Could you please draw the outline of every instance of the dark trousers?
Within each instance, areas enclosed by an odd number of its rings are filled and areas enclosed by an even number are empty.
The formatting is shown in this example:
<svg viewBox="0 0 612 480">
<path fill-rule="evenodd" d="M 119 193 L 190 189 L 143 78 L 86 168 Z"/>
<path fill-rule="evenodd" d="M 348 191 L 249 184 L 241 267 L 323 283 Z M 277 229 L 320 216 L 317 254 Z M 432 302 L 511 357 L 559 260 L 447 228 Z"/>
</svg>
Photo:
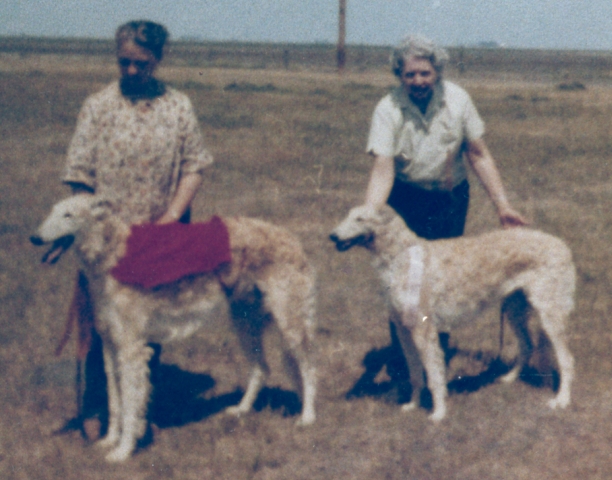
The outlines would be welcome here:
<svg viewBox="0 0 612 480">
<path fill-rule="evenodd" d="M 411 230 L 421 237 L 430 240 L 457 237 L 463 235 L 469 204 L 469 185 L 466 180 L 449 192 L 439 191 L 430 191 L 396 180 L 387 202 L 400 215 Z M 370 352 L 363 361 L 366 371 L 347 396 L 351 397 L 378 391 L 374 379 L 382 368 L 385 368 L 391 380 L 392 385 L 397 388 L 397 403 L 408 403 L 412 395 L 407 365 L 394 323 L 389 321 L 391 344 L 383 349 Z"/>
<path fill-rule="evenodd" d="M 430 191 L 396 180 L 389 197 L 388 202 L 404 220 L 408 227 L 421 237 L 430 240 L 457 237 L 463 235 L 469 204 L 469 185 L 466 180 L 450 191 Z"/>
</svg>

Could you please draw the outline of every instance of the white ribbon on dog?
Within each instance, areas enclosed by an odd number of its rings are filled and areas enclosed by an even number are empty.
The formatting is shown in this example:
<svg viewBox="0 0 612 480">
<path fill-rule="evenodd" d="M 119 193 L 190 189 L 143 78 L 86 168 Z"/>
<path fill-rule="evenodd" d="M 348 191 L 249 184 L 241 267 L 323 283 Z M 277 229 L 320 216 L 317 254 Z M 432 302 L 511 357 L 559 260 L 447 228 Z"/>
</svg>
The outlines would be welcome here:
<svg viewBox="0 0 612 480">
<path fill-rule="evenodd" d="M 418 308 L 420 304 L 421 292 L 423 281 L 425 252 L 423 247 L 420 245 L 415 245 L 408 249 L 410 261 L 410 264 L 408 272 L 408 282 L 402 300 L 409 309 Z"/>
<path fill-rule="evenodd" d="M 414 245 L 405 251 L 405 256 L 402 254 L 402 261 L 396 263 L 397 267 L 402 269 L 401 275 L 394 278 L 403 278 L 403 280 L 394 293 L 394 297 L 397 303 L 398 311 L 408 314 L 408 317 L 403 320 L 407 327 L 415 326 L 413 322 L 422 321 L 425 314 L 422 308 L 422 302 L 426 256 L 425 248 L 421 245 Z"/>
</svg>

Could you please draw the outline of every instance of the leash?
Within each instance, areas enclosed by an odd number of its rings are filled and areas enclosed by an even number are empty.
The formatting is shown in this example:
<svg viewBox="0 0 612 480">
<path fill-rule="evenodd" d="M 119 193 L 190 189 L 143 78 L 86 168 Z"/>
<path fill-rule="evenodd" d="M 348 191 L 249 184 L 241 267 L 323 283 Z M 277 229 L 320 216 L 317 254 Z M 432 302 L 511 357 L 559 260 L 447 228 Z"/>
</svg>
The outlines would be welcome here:
<svg viewBox="0 0 612 480">
<path fill-rule="evenodd" d="M 89 288 L 89 281 L 83 272 L 79 270 L 75 284 L 73 298 L 69 310 L 67 319 L 62 336 L 55 350 L 55 355 L 59 357 L 72 335 L 75 323 L 78 329 L 76 361 L 75 384 L 76 404 L 76 416 L 66 422 L 64 426 L 53 434 L 63 434 L 75 430 L 79 430 L 83 438 L 87 438 L 84 426 L 84 409 L 83 400 L 84 390 L 83 373 L 84 361 L 91 347 L 94 324 L 94 310 Z"/>
<path fill-rule="evenodd" d="M 504 337 L 504 326 L 506 314 L 505 308 L 503 306 L 500 313 L 500 323 L 499 344 L 499 352 L 498 357 L 500 361 L 502 357 L 502 356 Z"/>
<path fill-rule="evenodd" d="M 83 272 L 79 271 L 77 277 L 72 302 L 70 306 L 68 316 L 61 339 L 55 351 L 56 356 L 60 355 L 71 337 L 75 322 L 78 328 L 77 347 L 77 352 L 76 356 L 78 360 L 83 361 L 86 357 L 91 346 L 95 315 L 91 296 L 89 290 L 89 281 Z"/>
</svg>

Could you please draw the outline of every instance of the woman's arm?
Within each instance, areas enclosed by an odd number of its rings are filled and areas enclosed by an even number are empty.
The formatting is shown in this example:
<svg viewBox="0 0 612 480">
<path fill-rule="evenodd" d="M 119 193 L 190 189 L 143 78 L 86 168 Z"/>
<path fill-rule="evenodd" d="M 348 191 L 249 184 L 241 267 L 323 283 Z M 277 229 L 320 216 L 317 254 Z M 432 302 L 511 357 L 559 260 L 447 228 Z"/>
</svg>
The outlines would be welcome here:
<svg viewBox="0 0 612 480">
<path fill-rule="evenodd" d="M 99 129 L 97 119 L 95 101 L 90 97 L 84 103 L 79 113 L 75 130 L 67 151 L 66 162 L 61 180 L 65 184 L 72 188 L 73 193 L 93 193 L 96 187 L 95 168 L 95 156 L 94 151 L 99 133 Z"/>
<path fill-rule="evenodd" d="M 500 175 L 493 158 L 486 144 L 483 139 L 479 139 L 468 142 L 467 156 L 469 163 L 486 190 L 497 210 L 501 224 L 504 228 L 515 226 L 527 225 L 529 222 L 511 207 L 507 199 L 506 195 Z"/>
<path fill-rule="evenodd" d="M 378 155 L 374 155 L 374 164 L 372 168 L 368 185 L 366 192 L 366 196 L 365 203 L 371 205 L 376 208 L 382 207 L 387 201 L 394 183 L 395 173 L 394 159 L 390 157 Z"/>
<path fill-rule="evenodd" d="M 190 173 L 183 176 L 179 182 L 176 193 L 167 210 L 155 223 L 160 224 L 165 224 L 178 221 L 182 216 L 191 204 L 202 182 L 202 176 L 198 173 Z"/>
</svg>

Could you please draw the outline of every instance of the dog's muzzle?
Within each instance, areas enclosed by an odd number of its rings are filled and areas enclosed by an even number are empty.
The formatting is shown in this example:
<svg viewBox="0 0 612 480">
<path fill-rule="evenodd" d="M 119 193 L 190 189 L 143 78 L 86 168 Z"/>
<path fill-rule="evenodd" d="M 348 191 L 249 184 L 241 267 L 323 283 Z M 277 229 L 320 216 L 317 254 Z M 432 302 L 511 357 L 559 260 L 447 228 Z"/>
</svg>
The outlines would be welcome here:
<svg viewBox="0 0 612 480">
<path fill-rule="evenodd" d="M 57 262 L 61 256 L 63 252 L 70 248 L 75 239 L 74 235 L 68 235 L 55 240 L 48 251 L 43 256 L 41 260 L 42 263 L 48 263 L 53 264 Z M 30 239 L 31 243 L 36 246 L 42 246 L 46 244 L 44 240 L 37 236 L 31 236 Z"/>
<path fill-rule="evenodd" d="M 36 246 L 41 246 L 45 244 L 45 243 L 40 237 L 36 236 L 31 236 L 30 239 L 31 243 Z"/>
</svg>

